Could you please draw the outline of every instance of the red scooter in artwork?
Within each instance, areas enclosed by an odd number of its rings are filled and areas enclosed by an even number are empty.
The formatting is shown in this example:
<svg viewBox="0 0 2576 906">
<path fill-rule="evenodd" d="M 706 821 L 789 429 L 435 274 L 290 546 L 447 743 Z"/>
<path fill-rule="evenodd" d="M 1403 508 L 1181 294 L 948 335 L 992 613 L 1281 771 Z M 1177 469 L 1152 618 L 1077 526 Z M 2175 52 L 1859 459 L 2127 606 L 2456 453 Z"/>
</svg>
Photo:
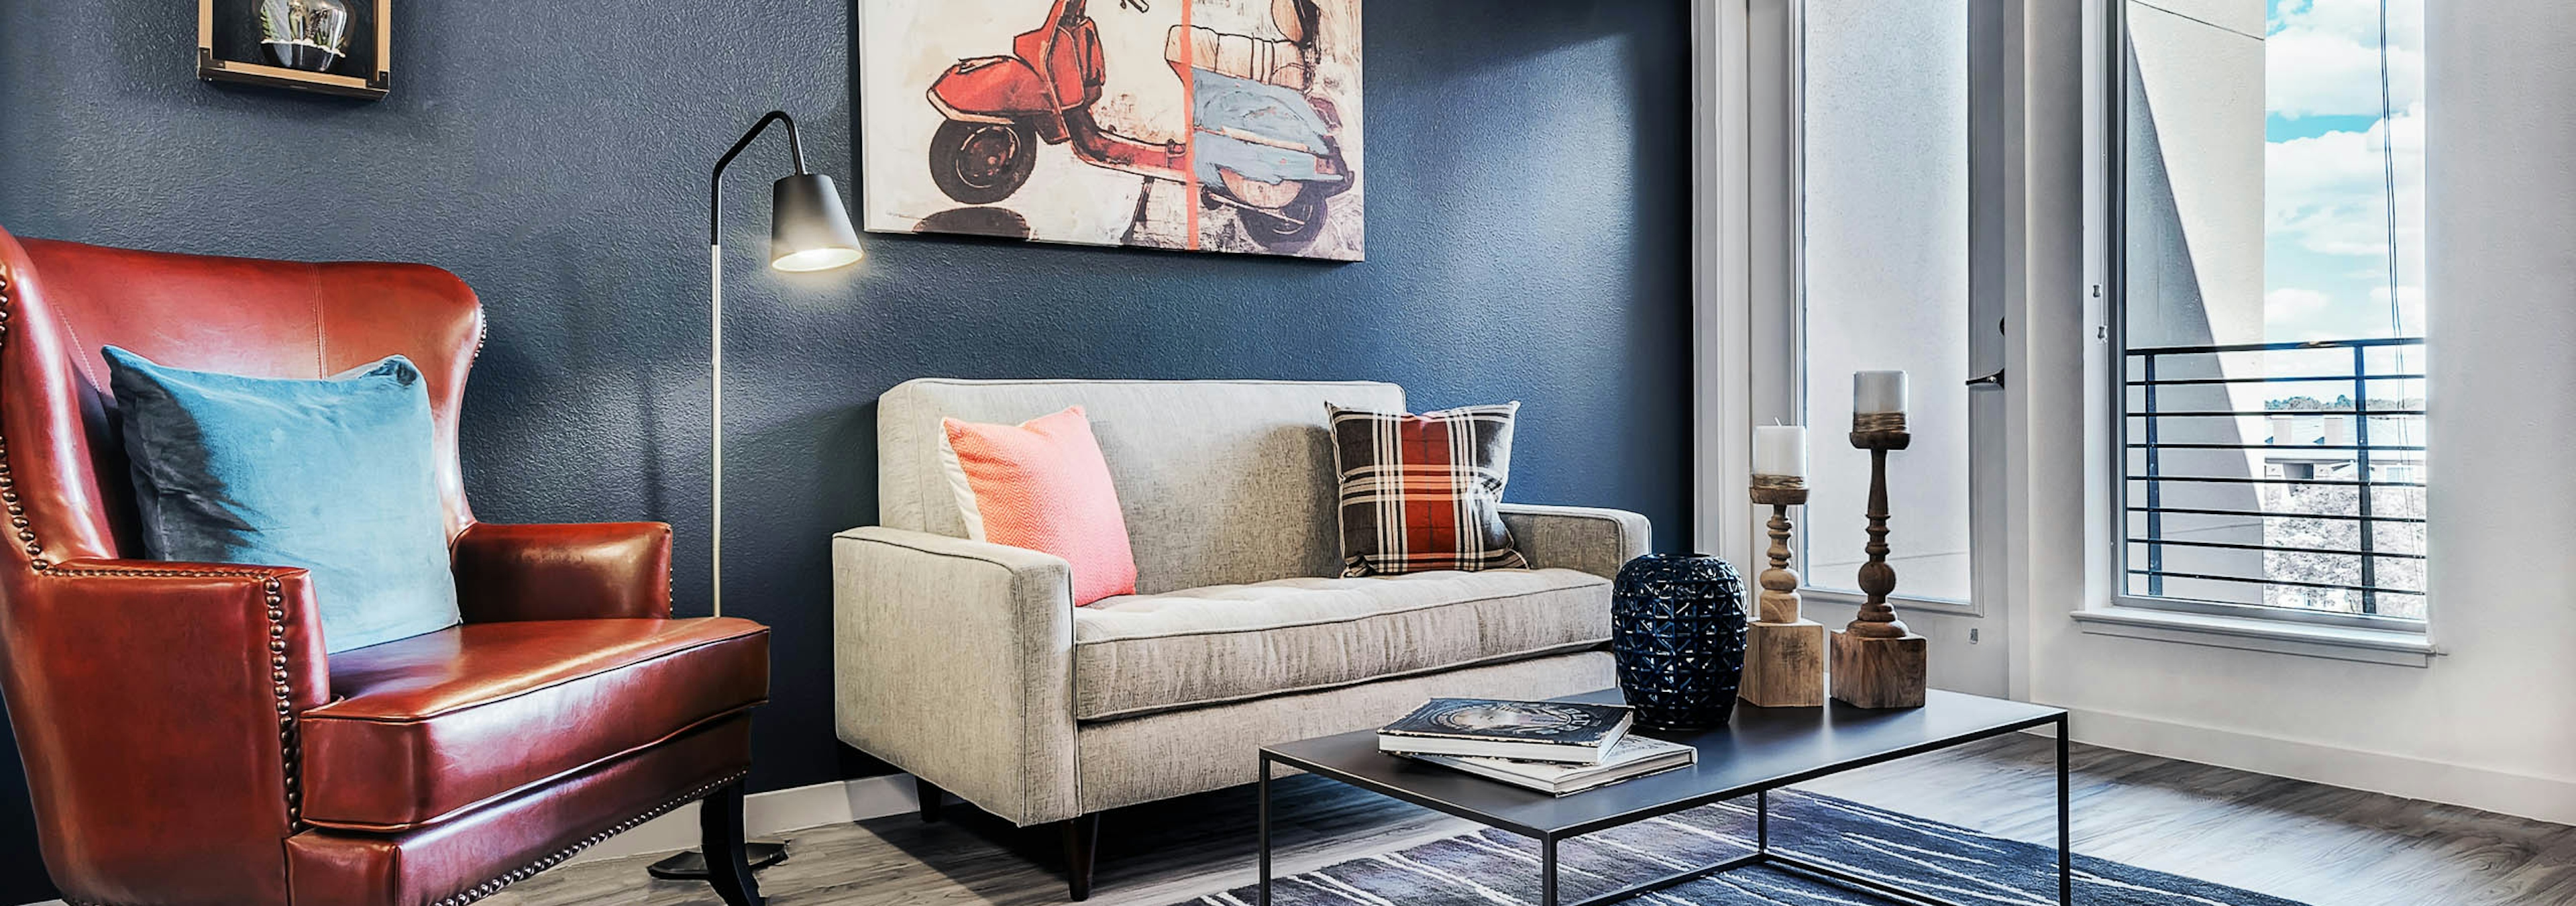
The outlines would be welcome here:
<svg viewBox="0 0 2576 906">
<path fill-rule="evenodd" d="M 1188 142 L 1150 142 L 1112 132 L 1092 117 L 1108 75 L 1097 22 L 1086 13 L 1089 0 L 1055 0 L 1042 27 L 1014 37 L 1010 55 L 961 59 L 929 88 L 928 100 L 946 120 L 935 134 L 928 154 L 933 183 L 953 200 L 969 205 L 990 205 L 1012 197 L 1030 178 L 1040 144 L 1065 145 L 1084 163 L 1156 180 L 1199 184 L 1203 206 L 1237 208 L 1248 235 L 1265 247 L 1287 251 L 1312 240 L 1323 225 L 1328 200 L 1354 184 L 1334 137 L 1340 120 L 1329 101 L 1304 94 L 1314 65 L 1306 52 L 1315 32 L 1314 0 L 1276 0 L 1284 42 L 1174 25 L 1167 39 L 1166 61 L 1191 89 L 1193 120 Z"/>
</svg>

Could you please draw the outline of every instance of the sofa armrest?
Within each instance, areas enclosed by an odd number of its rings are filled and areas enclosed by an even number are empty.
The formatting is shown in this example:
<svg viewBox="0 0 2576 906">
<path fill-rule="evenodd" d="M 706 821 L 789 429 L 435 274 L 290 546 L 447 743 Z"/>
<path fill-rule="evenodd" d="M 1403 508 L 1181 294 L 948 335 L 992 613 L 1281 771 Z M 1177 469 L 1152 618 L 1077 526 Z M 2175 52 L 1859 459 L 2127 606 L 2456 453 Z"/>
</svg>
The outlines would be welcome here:
<svg viewBox="0 0 2576 906">
<path fill-rule="evenodd" d="M 305 569 L 117 560 L 71 560 L 9 581 L 10 606 L 0 613 L 0 642 L 5 642 L 10 714 L 38 813 L 46 868 L 71 899 L 113 902 L 283 902 L 286 892 L 279 846 L 298 829 L 297 715 L 328 700 L 329 688 L 323 634 Z"/>
<path fill-rule="evenodd" d="M 1073 611 L 1069 564 L 1061 558 L 1029 550 L 905 530 L 866 526 L 840 533 L 833 539 L 836 724 L 842 740 L 1023 827 L 1078 816 L 1072 684 Z"/>
<path fill-rule="evenodd" d="M 1503 503 L 1499 509 L 1516 545 L 1536 568 L 1568 568 L 1613 579 L 1629 560 L 1650 550 L 1651 523 L 1641 514 L 1614 509 Z"/>
<path fill-rule="evenodd" d="M 619 523 L 535 525 L 476 523 L 457 536 L 453 550 L 453 567 L 462 619 L 472 623 L 571 619 L 630 618 L 664 619 L 670 616 L 671 529 L 664 523 Z"/>
</svg>

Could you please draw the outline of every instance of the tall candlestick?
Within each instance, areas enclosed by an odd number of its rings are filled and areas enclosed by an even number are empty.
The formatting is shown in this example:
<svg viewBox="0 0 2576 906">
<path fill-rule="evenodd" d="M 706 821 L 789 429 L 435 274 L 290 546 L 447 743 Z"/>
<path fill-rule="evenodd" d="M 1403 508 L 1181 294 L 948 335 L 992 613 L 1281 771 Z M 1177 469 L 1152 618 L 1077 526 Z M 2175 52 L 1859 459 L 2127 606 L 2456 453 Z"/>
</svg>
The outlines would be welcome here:
<svg viewBox="0 0 2576 906">
<path fill-rule="evenodd" d="M 1899 638 L 1910 634 L 1887 600 L 1897 584 L 1895 571 L 1887 562 L 1891 549 L 1887 541 L 1889 509 L 1886 481 L 1886 461 L 1890 446 L 1881 443 L 1869 447 L 1872 460 L 1872 478 L 1867 501 L 1866 561 L 1859 569 L 1857 583 L 1865 596 L 1857 615 L 1846 631 L 1863 638 Z"/>
<path fill-rule="evenodd" d="M 1808 438 L 1805 426 L 1756 426 L 1754 430 L 1752 471 L 1754 475 L 1799 478 L 1807 475 L 1808 453 Z"/>
<path fill-rule="evenodd" d="M 1919 707 L 1924 703 L 1928 642 L 1908 629 L 1888 602 L 1898 579 L 1889 561 L 1889 502 L 1886 467 L 1889 452 L 1906 449 L 1910 442 L 1902 412 L 1855 412 L 1851 443 L 1871 454 L 1871 473 L 1867 507 L 1867 560 L 1858 571 L 1858 584 L 1865 597 L 1854 620 L 1845 629 L 1832 635 L 1834 698 L 1864 708 Z M 1902 404 L 1902 374 L 1897 378 L 1897 403 Z"/>
</svg>

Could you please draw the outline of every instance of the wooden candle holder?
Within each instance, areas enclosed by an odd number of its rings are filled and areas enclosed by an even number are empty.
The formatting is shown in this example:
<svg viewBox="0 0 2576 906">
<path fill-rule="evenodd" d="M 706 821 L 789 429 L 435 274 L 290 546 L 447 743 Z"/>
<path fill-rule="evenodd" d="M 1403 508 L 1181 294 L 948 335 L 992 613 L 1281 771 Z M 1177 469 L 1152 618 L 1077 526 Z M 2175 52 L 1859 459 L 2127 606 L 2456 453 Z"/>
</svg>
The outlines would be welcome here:
<svg viewBox="0 0 2576 906">
<path fill-rule="evenodd" d="M 1866 597 L 1852 623 L 1832 635 L 1832 681 L 1834 698 L 1863 708 L 1901 708 L 1922 706 L 1926 687 L 1928 643 L 1924 637 L 1911 633 L 1887 601 L 1897 584 L 1895 570 L 1887 563 L 1888 507 L 1886 464 L 1888 452 L 1905 449 L 1911 442 L 1901 414 L 1856 415 L 1850 438 L 1853 447 L 1871 451 L 1872 477 L 1867 506 L 1868 561 L 1858 571 L 1858 585 Z"/>
<path fill-rule="evenodd" d="M 1824 705 L 1825 629 L 1821 624 L 1803 619 L 1798 591 L 1802 580 L 1790 566 L 1792 552 L 1788 543 L 1793 527 L 1787 508 L 1807 502 L 1808 492 L 1800 480 L 1758 475 L 1750 494 L 1754 503 L 1774 508 L 1767 527 L 1771 542 L 1767 555 L 1771 565 L 1759 575 L 1759 618 L 1748 626 L 1746 662 L 1738 697 L 1751 704 L 1764 707 L 1808 707 Z"/>
</svg>

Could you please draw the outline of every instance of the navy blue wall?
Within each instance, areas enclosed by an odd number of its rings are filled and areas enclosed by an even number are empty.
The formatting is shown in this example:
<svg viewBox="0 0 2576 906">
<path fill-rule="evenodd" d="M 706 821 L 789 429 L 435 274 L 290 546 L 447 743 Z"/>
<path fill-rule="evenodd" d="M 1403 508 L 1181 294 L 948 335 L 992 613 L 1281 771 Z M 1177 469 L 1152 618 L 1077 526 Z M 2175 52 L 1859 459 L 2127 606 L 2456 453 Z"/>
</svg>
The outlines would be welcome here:
<svg viewBox="0 0 2576 906">
<path fill-rule="evenodd" d="M 1666 545 L 1681 543 L 1688 511 L 1688 34 L 1682 0 L 1377 0 L 1365 21 L 1369 261 L 1357 265 L 876 235 L 857 270 L 788 278 L 759 267 L 766 182 L 785 150 L 764 145 L 730 185 L 728 609 L 776 625 L 775 702 L 760 714 L 755 788 L 792 788 L 865 768 L 840 753 L 830 725 L 828 534 L 874 520 L 873 397 L 910 376 L 1372 379 L 1402 382 L 1418 407 L 1523 399 L 1513 499 L 1626 507 L 1651 515 Z M 659 0 L 651 3 L 396 3 L 397 90 L 376 103 L 198 83 L 193 74 L 189 3 L 0 3 L 0 225 L 19 234 L 162 250 L 289 258 L 421 260 L 462 274 L 491 309 L 491 338 L 472 378 L 464 424 L 466 479 L 479 517 L 497 521 L 669 520 L 679 531 L 679 607 L 703 613 L 707 575 L 704 174 L 714 155 L 760 112 L 779 106 L 801 115 L 811 158 L 853 192 L 848 5 Z M 0 766 L 0 905 L 43 898 L 14 761 Z"/>
</svg>

